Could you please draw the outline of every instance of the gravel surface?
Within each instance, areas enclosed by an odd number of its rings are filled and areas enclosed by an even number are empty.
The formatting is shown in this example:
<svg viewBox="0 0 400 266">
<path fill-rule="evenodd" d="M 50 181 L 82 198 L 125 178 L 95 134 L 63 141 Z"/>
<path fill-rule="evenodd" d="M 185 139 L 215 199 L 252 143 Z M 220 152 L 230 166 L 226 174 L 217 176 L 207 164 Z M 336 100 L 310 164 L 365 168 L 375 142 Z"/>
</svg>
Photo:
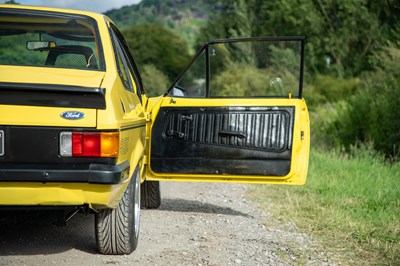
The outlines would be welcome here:
<svg viewBox="0 0 400 266">
<path fill-rule="evenodd" d="M 140 239 L 137 250 L 128 256 L 106 256 L 97 254 L 94 235 L 94 215 L 77 214 L 64 226 L 60 227 L 53 224 L 54 219 L 49 212 L 0 212 L 0 265 L 167 265 L 337 265 L 318 246 L 314 240 L 306 235 L 298 232 L 294 224 L 274 221 L 268 213 L 263 212 L 245 198 L 247 186 L 239 184 L 197 183 L 161 183 L 162 205 L 158 210 L 142 210 Z M 269 225 L 267 229 L 263 224 L 266 220 Z"/>
</svg>

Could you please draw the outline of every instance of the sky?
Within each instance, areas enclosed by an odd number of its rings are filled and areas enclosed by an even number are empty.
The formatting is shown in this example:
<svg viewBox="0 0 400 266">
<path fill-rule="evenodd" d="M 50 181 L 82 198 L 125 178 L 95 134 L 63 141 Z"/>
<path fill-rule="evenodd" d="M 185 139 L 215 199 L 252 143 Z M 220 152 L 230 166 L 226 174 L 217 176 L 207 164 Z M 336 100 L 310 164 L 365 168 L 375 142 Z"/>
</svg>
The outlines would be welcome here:
<svg viewBox="0 0 400 266">
<path fill-rule="evenodd" d="M 114 8 L 119 8 L 126 5 L 138 4 L 142 0 L 16 0 L 16 2 L 21 4 L 28 5 L 32 5 L 45 6 L 65 8 L 84 10 L 88 11 L 92 11 L 102 13 L 106 11 L 110 10 Z M 0 3 L 4 3 L 6 0 L 0 0 Z"/>
</svg>

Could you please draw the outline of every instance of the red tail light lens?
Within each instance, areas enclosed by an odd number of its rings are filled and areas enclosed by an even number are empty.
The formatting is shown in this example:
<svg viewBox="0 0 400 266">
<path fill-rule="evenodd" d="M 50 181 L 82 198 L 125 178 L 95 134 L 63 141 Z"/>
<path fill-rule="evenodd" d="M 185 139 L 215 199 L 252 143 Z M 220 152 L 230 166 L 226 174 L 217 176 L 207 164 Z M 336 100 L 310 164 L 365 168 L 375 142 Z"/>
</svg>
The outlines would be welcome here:
<svg viewBox="0 0 400 266">
<path fill-rule="evenodd" d="M 72 132 L 72 156 L 75 157 L 99 157 L 101 153 L 101 149 L 100 134 L 98 133 L 90 133 Z"/>
</svg>

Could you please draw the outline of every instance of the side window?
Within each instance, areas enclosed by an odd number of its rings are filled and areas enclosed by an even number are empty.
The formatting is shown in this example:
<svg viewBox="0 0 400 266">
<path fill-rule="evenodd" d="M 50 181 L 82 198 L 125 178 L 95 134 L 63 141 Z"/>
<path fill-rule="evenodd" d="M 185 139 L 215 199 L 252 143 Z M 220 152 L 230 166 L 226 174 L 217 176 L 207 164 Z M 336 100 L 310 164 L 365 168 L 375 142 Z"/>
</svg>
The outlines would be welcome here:
<svg viewBox="0 0 400 266">
<path fill-rule="evenodd" d="M 134 86 L 132 82 L 131 76 L 133 76 L 129 73 L 129 69 L 120 42 L 115 34 L 113 30 L 111 32 L 115 53 L 115 57 L 117 66 L 117 70 L 123 84 L 126 90 L 133 92 L 134 92 Z"/>
<path fill-rule="evenodd" d="M 117 65 L 119 74 L 121 79 L 124 83 L 125 88 L 129 91 L 135 92 L 136 91 L 139 97 L 143 93 L 144 93 L 142 84 L 140 76 L 135 63 L 130 52 L 126 42 L 121 34 L 117 28 L 112 24 L 110 30 L 113 41 L 114 47 L 116 54 Z M 124 82 L 125 79 L 128 83 Z M 138 98 L 141 99 L 141 97 Z"/>
</svg>

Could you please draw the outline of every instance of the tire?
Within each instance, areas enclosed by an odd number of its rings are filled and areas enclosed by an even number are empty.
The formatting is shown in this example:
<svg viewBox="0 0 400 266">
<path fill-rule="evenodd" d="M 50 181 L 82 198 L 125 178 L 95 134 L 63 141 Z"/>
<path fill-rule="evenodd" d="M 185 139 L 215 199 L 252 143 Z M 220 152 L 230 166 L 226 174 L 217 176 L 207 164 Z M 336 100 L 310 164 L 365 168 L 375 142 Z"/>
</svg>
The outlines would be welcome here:
<svg viewBox="0 0 400 266">
<path fill-rule="evenodd" d="M 95 215 L 95 230 L 96 242 L 99 252 L 103 254 L 116 255 L 130 254 L 135 250 L 138 244 L 140 221 L 140 173 L 139 168 L 136 168 L 129 184 L 120 202 L 116 209 L 106 209 L 100 212 Z"/>
<path fill-rule="evenodd" d="M 159 207 L 161 204 L 160 185 L 159 181 L 144 181 L 141 185 L 141 193 L 142 191 L 141 198 L 141 203 L 143 208 L 151 209 L 155 209 Z"/>
</svg>

